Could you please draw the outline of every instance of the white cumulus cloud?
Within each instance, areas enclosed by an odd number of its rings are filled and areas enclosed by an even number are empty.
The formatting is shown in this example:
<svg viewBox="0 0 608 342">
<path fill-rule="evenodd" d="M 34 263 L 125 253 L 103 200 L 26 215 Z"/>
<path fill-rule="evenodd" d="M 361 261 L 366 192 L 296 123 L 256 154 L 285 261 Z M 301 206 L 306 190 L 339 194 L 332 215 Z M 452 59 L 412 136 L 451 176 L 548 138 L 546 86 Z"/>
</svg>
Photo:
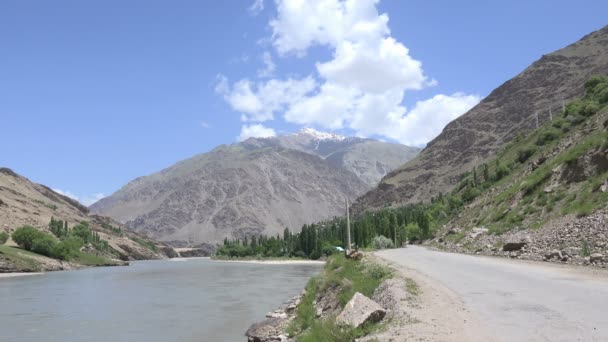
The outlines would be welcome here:
<svg viewBox="0 0 608 342">
<path fill-rule="evenodd" d="M 275 73 L 276 67 L 271 55 L 268 51 L 265 51 L 262 55 L 262 61 L 264 64 L 264 68 L 258 70 L 258 77 L 263 78 L 273 77 Z"/>
<path fill-rule="evenodd" d="M 274 119 L 274 113 L 283 111 L 289 106 L 303 97 L 312 91 L 316 88 L 316 81 L 311 77 L 300 79 L 295 79 L 289 78 L 285 80 L 272 79 L 266 82 L 257 83 L 244 79 L 237 81 L 231 86 L 226 77 L 220 75 L 215 89 L 219 94 L 223 95 L 225 100 L 229 103 L 232 109 L 241 113 L 243 121 L 249 121 L 262 122 Z"/>
<path fill-rule="evenodd" d="M 80 197 L 76 195 L 72 192 L 67 190 L 63 190 L 55 188 L 52 189 L 52 190 L 62 195 L 66 196 L 79 202 L 85 205 L 85 206 L 89 206 L 101 199 L 105 197 L 107 197 L 102 193 L 96 193 L 91 195 L 83 196 L 85 197 Z"/>
<path fill-rule="evenodd" d="M 403 103 L 407 95 L 418 90 L 437 85 L 437 81 L 425 74 L 422 62 L 413 57 L 407 47 L 391 35 L 388 14 L 378 12 L 378 0 L 322 0 L 314 1 L 292 0 L 275 0 L 277 14 L 269 23 L 272 34 L 270 41 L 278 56 L 285 58 L 289 56 L 305 57 L 310 47 L 321 46 L 331 50 L 331 59 L 315 62 L 315 74 L 302 79 L 290 78 L 285 80 L 275 79 L 252 81 L 246 78 L 238 81 L 231 85 L 226 78 L 220 78 L 216 89 L 234 110 L 241 113 L 244 122 L 263 122 L 275 119 L 275 115 L 282 115 L 285 121 L 305 126 L 313 125 L 326 129 L 351 129 L 359 136 L 372 136 L 390 138 L 409 145 L 423 145 L 438 135 L 446 124 L 464 113 L 480 101 L 478 96 L 461 93 L 441 94 L 416 102 L 409 110 Z M 277 71 L 268 50 L 263 56 L 264 69 L 258 70 L 259 79 L 270 77 Z"/>
<path fill-rule="evenodd" d="M 243 141 L 249 138 L 263 138 L 272 137 L 276 136 L 276 132 L 271 128 L 266 127 L 261 124 L 253 124 L 251 125 L 244 125 L 242 126 L 240 135 L 237 138 L 238 141 Z"/>
</svg>

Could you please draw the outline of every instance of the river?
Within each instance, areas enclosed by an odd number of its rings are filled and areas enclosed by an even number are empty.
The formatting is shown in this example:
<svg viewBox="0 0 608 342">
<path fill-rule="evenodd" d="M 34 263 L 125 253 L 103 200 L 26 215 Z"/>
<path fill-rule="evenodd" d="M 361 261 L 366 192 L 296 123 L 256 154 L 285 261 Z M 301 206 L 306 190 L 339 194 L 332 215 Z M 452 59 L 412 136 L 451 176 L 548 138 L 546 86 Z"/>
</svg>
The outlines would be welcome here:
<svg viewBox="0 0 608 342">
<path fill-rule="evenodd" d="M 276 265 L 220 262 L 207 259 L 189 259 L 185 261 L 160 260 L 134 262 L 128 267 L 113 267 L 91 268 L 76 271 L 52 272 L 41 275 L 0 279 L 0 340 L 29 342 L 52 341 L 113 341 L 163 341 L 245 341 L 244 332 L 255 321 L 263 319 L 265 314 L 301 291 L 310 277 L 319 272 L 322 266 L 313 264 L 296 264 Z"/>
</svg>

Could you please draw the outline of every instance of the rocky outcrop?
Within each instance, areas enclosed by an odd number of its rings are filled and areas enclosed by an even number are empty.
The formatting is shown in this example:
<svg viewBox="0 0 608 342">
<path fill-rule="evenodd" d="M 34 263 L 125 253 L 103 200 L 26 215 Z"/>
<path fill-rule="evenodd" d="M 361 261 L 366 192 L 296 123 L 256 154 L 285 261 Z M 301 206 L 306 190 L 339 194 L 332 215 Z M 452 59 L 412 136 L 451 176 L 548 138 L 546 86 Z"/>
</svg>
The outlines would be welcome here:
<svg viewBox="0 0 608 342">
<path fill-rule="evenodd" d="M 245 334 L 249 342 L 293 341 L 295 340 L 288 338 L 286 331 L 291 321 L 295 318 L 297 305 L 299 304 L 305 292 L 290 299 L 279 308 L 271 312 L 266 314 L 266 319 L 262 321 L 252 324 Z"/>
<path fill-rule="evenodd" d="M 583 83 L 595 74 L 608 74 L 608 26 L 584 37 L 579 41 L 569 46 L 542 57 L 518 75 L 497 88 L 473 109 L 447 125 L 439 136 L 429 143 L 425 149 L 414 159 L 386 176 L 377 187 L 360 198 L 353 207 L 355 212 L 380 208 L 389 205 L 397 206 L 422 201 L 429 201 L 432 196 L 450 191 L 459 180 L 460 175 L 485 162 L 494 156 L 497 151 L 519 134 L 527 132 L 536 127 L 535 113 L 538 112 L 541 123 L 549 119 L 548 108 L 553 107 L 554 113 L 561 109 L 561 103 L 580 96 L 584 93 Z"/>
<path fill-rule="evenodd" d="M 155 174 L 133 180 L 114 194 L 92 205 L 91 211 L 113 217 L 134 230 L 178 247 L 193 247 L 203 242 L 220 243 L 225 237 L 242 239 L 262 234 L 275 235 L 287 227 L 296 232 L 304 225 L 343 214 L 345 197 L 354 199 L 375 185 L 383 175 L 412 157 L 419 149 L 366 139 L 344 137 L 309 130 L 298 133 L 274 138 L 252 138 L 240 143 L 221 147 L 180 162 Z"/>
<path fill-rule="evenodd" d="M 339 323 L 349 325 L 356 328 L 368 322 L 373 323 L 378 322 L 383 319 L 387 311 L 378 304 L 361 293 L 357 292 L 345 306 L 343 310 L 335 320 Z"/>
</svg>

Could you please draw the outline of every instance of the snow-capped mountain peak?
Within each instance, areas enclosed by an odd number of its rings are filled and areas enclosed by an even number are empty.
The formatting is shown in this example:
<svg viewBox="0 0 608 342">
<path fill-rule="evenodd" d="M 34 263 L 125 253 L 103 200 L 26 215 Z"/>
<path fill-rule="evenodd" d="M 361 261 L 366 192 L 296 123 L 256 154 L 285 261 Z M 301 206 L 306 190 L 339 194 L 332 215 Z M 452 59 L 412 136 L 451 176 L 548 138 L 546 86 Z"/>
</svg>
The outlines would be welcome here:
<svg viewBox="0 0 608 342">
<path fill-rule="evenodd" d="M 299 135 L 307 135 L 313 137 L 314 139 L 321 140 L 331 140 L 342 141 L 346 139 L 346 137 L 344 136 L 333 133 L 323 132 L 318 131 L 312 128 L 303 128 L 303 129 L 296 133 L 294 134 Z"/>
</svg>

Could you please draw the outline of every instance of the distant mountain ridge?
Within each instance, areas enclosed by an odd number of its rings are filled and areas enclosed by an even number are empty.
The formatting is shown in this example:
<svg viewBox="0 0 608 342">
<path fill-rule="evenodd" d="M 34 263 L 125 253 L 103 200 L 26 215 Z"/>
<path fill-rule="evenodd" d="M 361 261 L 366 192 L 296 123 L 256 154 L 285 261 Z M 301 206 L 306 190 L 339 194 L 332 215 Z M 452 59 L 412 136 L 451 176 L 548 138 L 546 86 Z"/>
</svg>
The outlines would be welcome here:
<svg viewBox="0 0 608 342">
<path fill-rule="evenodd" d="M 377 187 L 360 197 L 354 205 L 355 212 L 378 209 L 388 206 L 396 206 L 430 200 L 433 196 L 450 191 L 460 179 L 463 173 L 491 159 L 500 148 L 519 134 L 528 132 L 535 127 L 537 112 L 541 124 L 549 119 L 549 107 L 555 112 L 561 111 L 562 102 L 584 95 L 583 83 L 593 75 L 608 73 L 608 26 L 587 35 L 577 42 L 566 47 L 544 56 L 520 73 L 497 88 L 476 106 L 466 113 L 448 124 L 440 134 L 424 148 L 417 157 L 385 176 Z"/>
<path fill-rule="evenodd" d="M 91 211 L 112 217 L 133 229 L 177 246 L 191 246 L 206 242 L 218 242 L 226 237 L 237 238 L 261 234 L 277 234 L 286 227 L 298 231 L 302 225 L 342 214 L 345 198 L 354 199 L 373 187 L 387 173 L 415 156 L 419 149 L 402 145 L 315 131 L 311 129 L 304 129 L 296 133 L 270 138 L 252 138 L 230 145 L 221 145 L 209 152 L 194 156 L 152 175 L 136 178 L 112 195 L 90 206 Z"/>
</svg>

